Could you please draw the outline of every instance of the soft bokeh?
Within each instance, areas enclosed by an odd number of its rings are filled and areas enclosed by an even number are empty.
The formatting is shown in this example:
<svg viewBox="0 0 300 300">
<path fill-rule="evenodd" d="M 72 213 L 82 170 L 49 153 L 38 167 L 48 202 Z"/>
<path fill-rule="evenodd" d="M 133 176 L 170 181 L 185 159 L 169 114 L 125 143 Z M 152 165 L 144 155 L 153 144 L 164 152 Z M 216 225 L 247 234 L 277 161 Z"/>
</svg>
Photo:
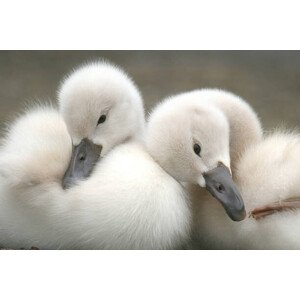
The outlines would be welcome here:
<svg viewBox="0 0 300 300">
<path fill-rule="evenodd" d="M 133 78 L 140 88 L 145 100 L 147 112 L 154 106 L 157 102 L 166 96 L 189 90 L 206 87 L 216 87 L 226 89 L 238 94 L 250 102 L 257 112 L 267 130 L 284 125 L 288 128 L 297 128 L 300 123 L 300 52 L 296 51 L 0 51 L 0 120 L 1 128 L 18 114 L 22 112 L 25 106 L 29 107 L 36 101 L 55 101 L 56 91 L 60 81 L 70 70 L 85 62 L 101 58 L 105 58 L 123 67 Z"/>
</svg>

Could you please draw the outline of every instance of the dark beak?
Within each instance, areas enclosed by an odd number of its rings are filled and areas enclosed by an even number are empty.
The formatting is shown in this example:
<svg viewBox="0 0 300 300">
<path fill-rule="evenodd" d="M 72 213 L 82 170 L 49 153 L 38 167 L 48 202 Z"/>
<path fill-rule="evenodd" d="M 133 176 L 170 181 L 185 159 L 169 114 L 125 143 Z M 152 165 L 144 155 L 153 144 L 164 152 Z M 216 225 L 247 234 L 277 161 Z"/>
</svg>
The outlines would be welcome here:
<svg viewBox="0 0 300 300">
<path fill-rule="evenodd" d="M 94 167 L 100 158 L 101 150 L 102 150 L 102 146 L 95 145 L 94 143 L 87 139 L 83 139 L 79 145 L 75 147 L 73 147 L 73 151 L 70 163 L 64 176 L 62 184 L 64 189 L 69 188 L 76 184 L 79 181 L 89 177 L 93 171 Z"/>
<path fill-rule="evenodd" d="M 221 203 L 229 217 L 234 221 L 241 221 L 246 217 L 246 213 L 244 205 L 243 200 L 233 181 L 230 173 L 228 169 L 223 165 L 221 165 L 203 175 L 206 183 L 206 188 L 211 194 L 215 198 Z"/>
</svg>

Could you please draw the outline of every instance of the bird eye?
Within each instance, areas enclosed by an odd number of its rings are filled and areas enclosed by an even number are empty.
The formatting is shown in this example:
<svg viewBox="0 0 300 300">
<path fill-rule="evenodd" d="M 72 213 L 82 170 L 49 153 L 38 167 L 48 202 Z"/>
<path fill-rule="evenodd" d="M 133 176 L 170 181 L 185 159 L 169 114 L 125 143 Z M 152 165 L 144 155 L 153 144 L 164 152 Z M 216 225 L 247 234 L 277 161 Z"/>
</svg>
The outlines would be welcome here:
<svg viewBox="0 0 300 300">
<path fill-rule="evenodd" d="M 98 124 L 97 125 L 104 123 L 106 120 L 106 115 L 101 115 L 98 121 Z"/>
<path fill-rule="evenodd" d="M 193 148 L 196 155 L 200 156 L 201 150 L 201 148 L 199 144 L 194 144 Z"/>
</svg>

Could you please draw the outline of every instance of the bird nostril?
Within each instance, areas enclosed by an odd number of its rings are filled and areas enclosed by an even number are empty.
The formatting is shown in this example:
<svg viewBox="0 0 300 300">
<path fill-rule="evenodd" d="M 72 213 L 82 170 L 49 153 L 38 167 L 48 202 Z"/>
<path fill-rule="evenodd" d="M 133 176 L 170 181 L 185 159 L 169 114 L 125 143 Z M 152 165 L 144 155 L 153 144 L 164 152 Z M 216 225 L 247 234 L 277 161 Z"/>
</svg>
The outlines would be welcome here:
<svg viewBox="0 0 300 300">
<path fill-rule="evenodd" d="M 216 187 L 217 191 L 221 193 L 225 191 L 225 187 L 221 184 L 217 184 Z"/>
<path fill-rule="evenodd" d="M 86 158 L 87 157 L 83 154 L 82 153 L 79 157 L 80 162 L 81 161 L 84 161 Z"/>
</svg>

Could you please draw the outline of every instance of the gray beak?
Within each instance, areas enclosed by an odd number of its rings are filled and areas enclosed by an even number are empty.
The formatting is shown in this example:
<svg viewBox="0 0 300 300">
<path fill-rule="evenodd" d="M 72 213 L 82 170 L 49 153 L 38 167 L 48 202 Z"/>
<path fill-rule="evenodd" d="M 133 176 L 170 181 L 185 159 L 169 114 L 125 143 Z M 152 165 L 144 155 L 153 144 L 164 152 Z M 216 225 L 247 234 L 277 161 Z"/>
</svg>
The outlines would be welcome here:
<svg viewBox="0 0 300 300">
<path fill-rule="evenodd" d="M 246 213 L 244 205 L 243 200 L 233 181 L 230 173 L 228 169 L 223 165 L 221 165 L 204 174 L 204 178 L 206 183 L 206 188 L 211 194 L 215 198 L 221 203 L 229 217 L 234 221 L 241 221 L 246 217 Z"/>
<path fill-rule="evenodd" d="M 75 147 L 73 147 L 73 151 L 70 163 L 64 176 L 62 184 L 64 189 L 69 188 L 76 184 L 79 181 L 89 177 L 93 170 L 100 157 L 102 146 L 95 145 L 94 143 L 87 139 L 83 139 L 79 145 Z"/>
</svg>

